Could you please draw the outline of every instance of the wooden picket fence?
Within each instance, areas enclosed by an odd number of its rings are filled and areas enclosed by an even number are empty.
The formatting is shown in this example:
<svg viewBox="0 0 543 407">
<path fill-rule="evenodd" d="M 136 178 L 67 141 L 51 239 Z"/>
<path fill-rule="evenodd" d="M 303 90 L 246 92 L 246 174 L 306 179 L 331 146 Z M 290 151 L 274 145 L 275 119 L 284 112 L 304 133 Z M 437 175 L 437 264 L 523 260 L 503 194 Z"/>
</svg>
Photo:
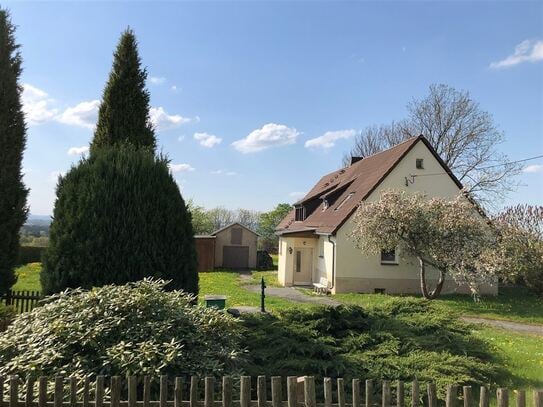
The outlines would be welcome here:
<svg viewBox="0 0 543 407">
<path fill-rule="evenodd" d="M 11 376 L 6 380 L 0 377 L 0 407 L 419 407 L 424 406 L 435 407 L 444 405 L 448 407 L 489 407 L 490 393 L 487 388 L 481 387 L 478 400 L 474 399 L 471 387 L 452 385 L 447 388 L 445 400 L 439 400 L 435 384 L 429 383 L 423 391 L 416 380 L 408 385 L 410 396 L 406 398 L 403 382 L 382 381 L 378 383 L 371 380 L 365 380 L 365 390 L 362 398 L 360 379 L 352 379 L 352 396 L 346 396 L 344 379 L 338 378 L 334 387 L 331 378 L 324 378 L 322 399 L 318 399 L 314 377 L 286 377 L 286 392 L 283 392 L 285 379 L 276 375 L 268 382 L 265 376 L 258 376 L 255 381 L 248 375 L 235 379 L 229 376 L 223 377 L 221 387 L 213 377 L 205 377 L 203 388 L 199 387 L 202 380 L 193 376 L 186 384 L 182 378 L 177 377 L 171 381 L 167 376 L 160 376 L 158 392 L 151 392 L 152 382 L 150 377 L 139 378 L 132 376 L 125 378 L 118 376 L 111 377 L 107 382 L 105 376 L 98 376 L 92 383 L 89 378 L 79 381 L 73 378 L 56 377 L 52 379 L 40 377 L 36 382 L 29 380 L 24 383 L 16 376 Z M 509 407 L 510 393 L 507 388 L 498 388 L 496 395 L 497 407 Z M 516 393 L 515 407 L 526 407 L 526 392 L 519 389 Z M 543 390 L 533 390 L 533 407 L 543 407 Z"/>
<path fill-rule="evenodd" d="M 39 291 L 8 291 L 7 293 L 0 296 L 0 302 L 6 303 L 5 305 L 13 307 L 17 313 L 27 312 L 32 310 L 38 303 L 43 297 Z"/>
</svg>

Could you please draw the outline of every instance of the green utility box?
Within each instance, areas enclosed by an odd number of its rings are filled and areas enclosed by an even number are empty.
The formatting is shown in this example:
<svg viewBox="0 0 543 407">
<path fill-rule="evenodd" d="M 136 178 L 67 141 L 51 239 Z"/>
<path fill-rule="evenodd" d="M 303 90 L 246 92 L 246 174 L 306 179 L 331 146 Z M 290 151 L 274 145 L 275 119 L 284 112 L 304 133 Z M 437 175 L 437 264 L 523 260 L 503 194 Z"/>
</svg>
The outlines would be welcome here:
<svg viewBox="0 0 543 407">
<path fill-rule="evenodd" d="M 206 307 L 213 308 L 221 309 L 221 310 L 225 308 L 226 298 L 226 296 L 222 295 L 205 295 L 204 299 L 205 301 Z"/>
</svg>

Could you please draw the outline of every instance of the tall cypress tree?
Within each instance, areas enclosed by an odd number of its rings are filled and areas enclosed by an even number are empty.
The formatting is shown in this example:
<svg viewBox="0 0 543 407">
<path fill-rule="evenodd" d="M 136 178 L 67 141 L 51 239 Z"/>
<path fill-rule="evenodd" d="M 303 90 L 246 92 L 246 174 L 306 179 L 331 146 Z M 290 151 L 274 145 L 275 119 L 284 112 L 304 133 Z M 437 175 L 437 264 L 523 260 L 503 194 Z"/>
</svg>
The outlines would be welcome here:
<svg viewBox="0 0 543 407">
<path fill-rule="evenodd" d="M 9 290 L 16 280 L 14 269 L 17 260 L 19 248 L 19 232 L 27 217 L 28 210 L 26 204 L 28 192 L 23 183 L 22 176 L 22 158 L 26 143 L 26 126 L 22 109 L 21 96 L 22 88 L 17 84 L 22 70 L 22 59 L 14 36 L 15 28 L 11 22 L 9 14 L 6 10 L 0 9 L 0 293 Z"/>
<path fill-rule="evenodd" d="M 91 153 L 100 147 L 117 145 L 125 143 L 129 143 L 137 147 L 148 147 L 154 151 L 156 144 L 154 130 L 150 120 L 149 112 L 150 106 L 150 96 L 145 86 L 147 75 L 146 70 L 142 68 L 137 46 L 137 41 L 132 29 L 128 29 L 122 34 L 114 56 L 113 66 L 104 90 L 94 137 L 91 146 Z"/>
</svg>

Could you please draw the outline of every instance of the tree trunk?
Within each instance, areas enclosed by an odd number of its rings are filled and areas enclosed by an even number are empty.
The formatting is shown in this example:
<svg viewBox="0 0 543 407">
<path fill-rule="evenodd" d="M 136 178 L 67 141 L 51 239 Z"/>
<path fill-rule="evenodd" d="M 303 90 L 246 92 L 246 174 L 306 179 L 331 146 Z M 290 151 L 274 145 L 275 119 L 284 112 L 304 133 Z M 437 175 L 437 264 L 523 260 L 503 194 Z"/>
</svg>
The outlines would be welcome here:
<svg viewBox="0 0 543 407">
<path fill-rule="evenodd" d="M 423 259 L 419 256 L 420 272 L 420 277 L 421 291 L 424 298 L 431 300 L 437 298 L 441 292 L 444 284 L 445 279 L 445 275 L 443 271 L 439 270 L 439 278 L 435 288 L 431 291 L 428 290 L 428 286 L 426 280 L 426 265 Z"/>
</svg>

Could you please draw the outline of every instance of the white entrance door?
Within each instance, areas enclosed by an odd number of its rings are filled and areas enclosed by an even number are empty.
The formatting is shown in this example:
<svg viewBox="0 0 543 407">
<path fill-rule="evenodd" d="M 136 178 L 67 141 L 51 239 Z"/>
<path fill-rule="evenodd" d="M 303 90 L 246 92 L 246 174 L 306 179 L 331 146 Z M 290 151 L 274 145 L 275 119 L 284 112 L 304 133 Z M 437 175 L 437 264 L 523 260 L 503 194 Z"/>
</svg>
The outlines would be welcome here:
<svg viewBox="0 0 543 407">
<path fill-rule="evenodd" d="M 293 281 L 294 285 L 309 285 L 312 283 L 313 255 L 313 248 L 294 248 L 294 277 Z"/>
</svg>

